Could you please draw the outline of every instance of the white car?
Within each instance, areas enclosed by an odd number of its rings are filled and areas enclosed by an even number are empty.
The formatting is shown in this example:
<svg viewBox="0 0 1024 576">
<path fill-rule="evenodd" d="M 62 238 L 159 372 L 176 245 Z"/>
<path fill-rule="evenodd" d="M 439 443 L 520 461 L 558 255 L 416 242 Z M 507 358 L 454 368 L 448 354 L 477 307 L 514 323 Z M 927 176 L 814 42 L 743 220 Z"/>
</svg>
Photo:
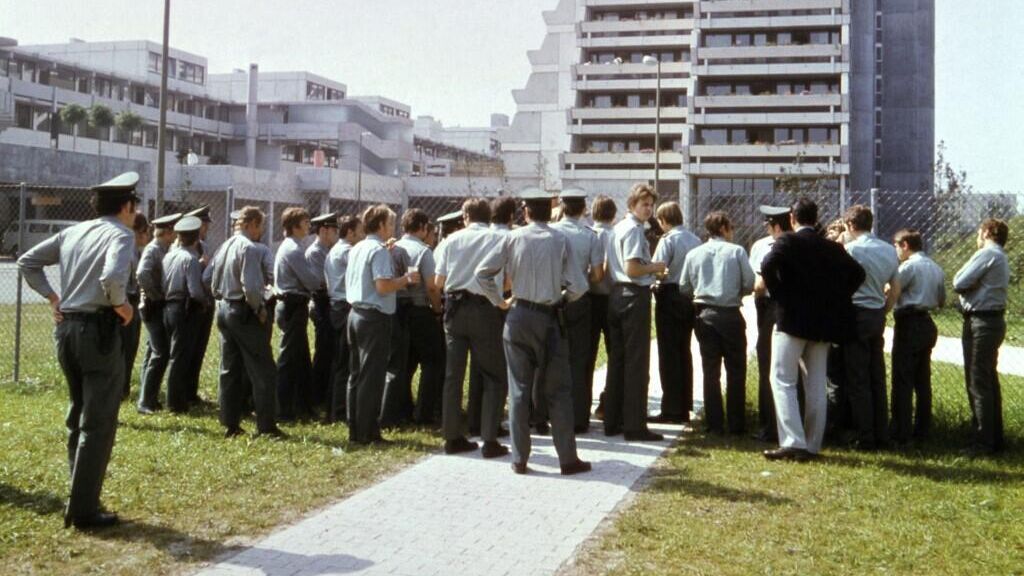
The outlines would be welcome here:
<svg viewBox="0 0 1024 576">
<path fill-rule="evenodd" d="M 0 253 L 17 256 L 59 232 L 79 222 L 64 220 L 40 220 L 30 219 L 25 221 L 24 245 L 19 245 L 19 221 L 12 222 L 4 232 L 0 246 Z"/>
</svg>

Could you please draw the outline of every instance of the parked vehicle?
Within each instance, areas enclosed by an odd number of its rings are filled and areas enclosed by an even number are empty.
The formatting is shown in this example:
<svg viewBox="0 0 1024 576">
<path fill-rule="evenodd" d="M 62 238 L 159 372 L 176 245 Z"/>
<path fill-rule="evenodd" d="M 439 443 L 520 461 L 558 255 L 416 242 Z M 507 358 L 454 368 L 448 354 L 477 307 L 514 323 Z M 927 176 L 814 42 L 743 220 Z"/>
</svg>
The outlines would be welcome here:
<svg viewBox="0 0 1024 576">
<path fill-rule="evenodd" d="M 79 222 L 64 220 L 40 220 L 30 219 L 25 221 L 24 246 L 19 245 L 19 233 L 20 227 L 17 221 L 12 222 L 4 232 L 0 246 L 0 253 L 8 255 L 17 256 L 57 233 Z"/>
</svg>

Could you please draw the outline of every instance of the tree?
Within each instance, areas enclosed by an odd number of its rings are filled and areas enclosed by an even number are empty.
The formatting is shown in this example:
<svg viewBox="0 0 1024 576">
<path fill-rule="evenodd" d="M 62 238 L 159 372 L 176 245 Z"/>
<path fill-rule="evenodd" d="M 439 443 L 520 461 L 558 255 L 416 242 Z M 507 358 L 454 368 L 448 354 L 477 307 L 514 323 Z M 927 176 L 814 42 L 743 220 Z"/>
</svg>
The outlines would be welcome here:
<svg viewBox="0 0 1024 576">
<path fill-rule="evenodd" d="M 967 174 L 965 170 L 957 170 L 945 159 L 947 147 L 944 140 L 939 142 L 937 149 L 936 160 L 934 168 L 934 192 L 936 196 L 950 196 L 960 194 L 973 194 L 973 187 L 967 181 Z"/>
<path fill-rule="evenodd" d="M 103 130 L 107 130 L 115 124 L 115 118 L 110 108 L 101 104 L 95 104 L 89 109 L 88 116 L 88 121 L 90 126 L 97 131 L 98 149 L 98 155 L 101 154 L 102 136 Z"/>
<path fill-rule="evenodd" d="M 142 127 L 143 123 L 143 118 L 130 110 L 124 110 L 115 116 L 115 125 L 122 133 L 126 139 L 126 155 L 130 160 L 130 147 L 134 133 Z"/>
<path fill-rule="evenodd" d="M 79 124 L 88 118 L 88 111 L 83 107 L 77 104 L 67 104 L 59 113 L 60 121 L 71 128 L 73 139 L 73 149 L 76 149 Z"/>
</svg>

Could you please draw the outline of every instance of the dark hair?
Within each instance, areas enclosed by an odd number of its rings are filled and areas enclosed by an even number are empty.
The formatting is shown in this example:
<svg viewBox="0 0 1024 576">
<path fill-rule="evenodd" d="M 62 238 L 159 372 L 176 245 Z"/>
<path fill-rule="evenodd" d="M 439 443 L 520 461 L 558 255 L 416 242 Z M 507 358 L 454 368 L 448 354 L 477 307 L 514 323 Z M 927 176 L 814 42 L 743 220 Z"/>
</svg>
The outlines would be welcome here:
<svg viewBox="0 0 1024 576">
<path fill-rule="evenodd" d="M 581 217 L 586 208 L 586 200 L 582 198 L 569 198 L 561 200 L 562 208 L 562 215 L 574 218 Z"/>
<path fill-rule="evenodd" d="M 190 247 L 194 245 L 198 242 L 199 238 L 199 231 L 179 232 L 178 235 L 178 240 L 183 246 Z"/>
<path fill-rule="evenodd" d="M 791 206 L 791 211 L 797 223 L 804 226 L 814 226 L 818 221 L 818 207 L 816 203 L 810 199 L 805 197 L 801 197 Z"/>
<path fill-rule="evenodd" d="M 648 183 L 637 183 L 632 186 L 627 201 L 627 206 L 631 211 L 642 199 L 650 198 L 653 202 L 657 202 L 658 197 L 653 188 Z"/>
<path fill-rule="evenodd" d="M 463 214 L 469 217 L 470 222 L 486 224 L 490 222 L 491 216 L 491 210 L 490 205 L 486 199 L 480 198 L 471 198 L 466 200 L 463 204 L 462 210 Z"/>
<path fill-rule="evenodd" d="M 901 229 L 894 235 L 894 242 L 897 244 L 901 244 L 905 243 L 910 251 L 918 252 L 923 249 L 923 240 L 922 235 L 917 229 Z"/>
<path fill-rule="evenodd" d="M 725 229 L 731 228 L 731 222 L 727 214 L 722 211 L 713 211 L 707 215 L 704 221 L 705 228 L 710 235 L 716 237 L 721 235 Z"/>
<path fill-rule="evenodd" d="M 137 233 L 149 233 L 149 222 L 148 218 L 144 214 L 140 212 L 136 212 L 132 227 L 133 231 Z"/>
<path fill-rule="evenodd" d="M 1005 246 L 1008 240 L 1009 232 L 1008 226 L 1006 222 L 1002 220 L 994 218 L 989 218 L 982 222 L 980 229 L 988 233 L 989 237 L 1001 246 Z"/>
<path fill-rule="evenodd" d="M 533 221 L 538 222 L 550 222 L 552 211 L 551 201 L 547 199 L 537 199 L 535 200 L 525 200 L 524 204 L 528 218 Z"/>
<path fill-rule="evenodd" d="M 282 214 L 281 221 L 282 227 L 284 228 L 286 235 L 290 236 L 295 228 L 297 228 L 304 221 L 309 219 L 309 214 L 304 208 L 296 207 L 289 207 L 284 210 Z"/>
<path fill-rule="evenodd" d="M 491 204 L 491 222 L 495 224 L 509 225 L 514 221 L 517 205 L 515 199 L 509 196 L 502 196 L 494 199 Z"/>
<path fill-rule="evenodd" d="M 369 234 L 375 233 L 381 230 L 388 220 L 396 216 L 394 212 L 385 204 L 378 204 L 367 208 L 363 213 L 362 218 L 365 231 Z"/>
<path fill-rule="evenodd" d="M 262 224 L 265 218 L 265 216 L 261 209 L 255 206 L 246 206 L 239 210 L 240 214 L 236 224 L 243 227 L 252 223 Z"/>
<path fill-rule="evenodd" d="M 850 207 L 844 214 L 843 219 L 848 224 L 848 228 L 852 227 L 854 231 L 861 232 L 866 232 L 871 230 L 873 225 L 873 214 L 869 207 L 859 204 Z"/>
<path fill-rule="evenodd" d="M 136 197 L 129 195 L 105 194 L 93 196 L 93 206 L 97 216 L 114 216 L 120 213 L 124 205 L 130 203 L 133 212 L 137 206 Z"/>
<path fill-rule="evenodd" d="M 664 220 L 669 226 L 674 227 L 682 225 L 683 221 L 683 217 L 682 212 L 678 203 L 674 201 L 667 202 L 658 207 L 656 214 L 659 220 Z"/>
<path fill-rule="evenodd" d="M 600 222 L 608 222 L 614 220 L 617 212 L 617 207 L 615 203 L 611 198 L 602 195 L 597 197 L 592 204 L 592 216 L 595 221 Z"/>
<path fill-rule="evenodd" d="M 403 215 L 401 223 L 403 231 L 407 233 L 418 233 L 430 224 L 430 218 L 424 211 L 414 208 L 406 211 Z"/>
<path fill-rule="evenodd" d="M 348 236 L 350 232 L 356 230 L 361 223 L 361 219 L 357 216 L 352 215 L 348 215 L 341 218 L 339 226 L 339 237 L 344 238 Z"/>
</svg>

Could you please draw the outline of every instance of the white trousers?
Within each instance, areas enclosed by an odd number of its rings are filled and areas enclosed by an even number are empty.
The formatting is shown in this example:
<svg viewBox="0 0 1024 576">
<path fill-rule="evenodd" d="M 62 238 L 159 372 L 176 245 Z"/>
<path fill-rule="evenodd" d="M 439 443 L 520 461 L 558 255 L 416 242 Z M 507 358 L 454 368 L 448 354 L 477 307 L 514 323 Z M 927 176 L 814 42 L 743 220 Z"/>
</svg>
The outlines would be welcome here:
<svg viewBox="0 0 1024 576">
<path fill-rule="evenodd" d="M 778 435 L 781 447 L 804 449 L 816 455 L 821 449 L 825 428 L 827 407 L 826 384 L 827 363 L 830 346 L 827 342 L 818 342 L 803 339 L 775 330 L 772 340 L 772 367 L 771 382 L 777 418 Z M 801 415 L 798 399 L 798 377 L 802 371 L 805 399 L 805 414 Z"/>
</svg>

